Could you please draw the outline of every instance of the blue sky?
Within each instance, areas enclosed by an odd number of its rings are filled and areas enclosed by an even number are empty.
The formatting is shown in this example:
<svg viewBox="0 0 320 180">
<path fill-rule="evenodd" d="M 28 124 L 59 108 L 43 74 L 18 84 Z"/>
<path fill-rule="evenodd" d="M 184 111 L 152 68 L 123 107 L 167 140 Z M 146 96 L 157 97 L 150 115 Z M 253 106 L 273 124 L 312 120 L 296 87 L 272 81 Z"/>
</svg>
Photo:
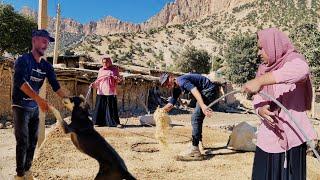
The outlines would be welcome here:
<svg viewBox="0 0 320 180">
<path fill-rule="evenodd" d="M 159 12 L 163 8 L 165 4 L 169 2 L 173 2 L 175 0 L 48 0 L 48 12 L 49 16 L 54 17 L 56 13 L 56 4 L 60 2 L 62 13 L 62 17 L 66 17 L 74 19 L 82 23 L 87 23 L 91 21 L 95 21 L 100 19 L 106 16 L 110 15 L 121 20 L 136 23 L 140 23 L 145 21 Z M 38 10 L 38 0 L 0 0 L 4 2 L 12 5 L 16 10 L 20 10 L 23 6 L 27 6 L 34 10 Z"/>
</svg>

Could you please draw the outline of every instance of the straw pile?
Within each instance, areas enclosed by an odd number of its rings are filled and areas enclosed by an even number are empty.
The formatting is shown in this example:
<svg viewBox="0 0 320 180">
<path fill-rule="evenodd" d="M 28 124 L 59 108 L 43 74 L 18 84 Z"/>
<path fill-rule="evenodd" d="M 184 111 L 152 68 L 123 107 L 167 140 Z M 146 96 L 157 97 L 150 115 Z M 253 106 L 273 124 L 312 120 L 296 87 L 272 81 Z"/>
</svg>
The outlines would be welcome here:
<svg viewBox="0 0 320 180">
<path fill-rule="evenodd" d="M 69 135 L 66 135 L 62 126 L 63 123 L 65 123 L 62 118 L 60 113 L 55 107 L 51 106 L 49 106 L 49 109 L 53 114 L 57 121 L 56 125 L 52 127 L 50 131 L 47 135 L 46 139 L 51 138 L 55 138 L 66 137 Z M 66 120 L 69 119 L 71 118 L 66 118 Z"/>
<path fill-rule="evenodd" d="M 158 107 L 154 113 L 154 119 L 156 124 L 156 128 L 155 135 L 156 139 L 158 140 L 160 145 L 163 147 L 168 147 L 168 135 L 171 121 L 169 115 L 163 109 Z"/>
</svg>

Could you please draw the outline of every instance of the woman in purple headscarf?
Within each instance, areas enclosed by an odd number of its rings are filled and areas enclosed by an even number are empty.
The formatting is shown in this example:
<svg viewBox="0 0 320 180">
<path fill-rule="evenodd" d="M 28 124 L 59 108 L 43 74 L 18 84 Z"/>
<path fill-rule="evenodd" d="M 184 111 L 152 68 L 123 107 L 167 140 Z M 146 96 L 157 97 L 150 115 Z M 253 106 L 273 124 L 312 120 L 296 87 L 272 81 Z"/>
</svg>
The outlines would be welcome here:
<svg viewBox="0 0 320 180">
<path fill-rule="evenodd" d="M 102 63 L 103 67 L 100 68 L 97 79 L 93 84 L 93 88 L 97 88 L 97 96 L 95 108 L 93 116 L 93 122 L 97 125 L 101 126 L 118 127 L 122 127 L 119 120 L 117 102 L 117 85 L 122 79 L 120 75 L 117 67 L 113 66 L 111 58 L 103 55 L 102 59 Z"/>
<path fill-rule="evenodd" d="M 259 67 L 255 79 L 248 81 L 243 87 L 243 91 L 250 93 L 264 92 L 274 97 L 283 104 L 298 121 L 299 126 L 305 131 L 309 139 L 316 139 L 316 134 L 305 112 L 311 108 L 312 91 L 309 68 L 304 56 L 300 54 L 296 51 L 289 38 L 282 32 L 275 28 L 270 28 L 258 31 L 258 46 L 259 48 L 258 55 L 263 61 Z M 287 114 L 274 103 L 256 93 L 253 102 L 255 110 L 259 114 L 262 121 L 257 134 L 257 146 L 253 166 L 252 179 L 263 180 L 276 180 L 283 179 L 287 180 L 298 179 L 306 179 L 306 140 L 295 124 L 290 119 Z"/>
</svg>

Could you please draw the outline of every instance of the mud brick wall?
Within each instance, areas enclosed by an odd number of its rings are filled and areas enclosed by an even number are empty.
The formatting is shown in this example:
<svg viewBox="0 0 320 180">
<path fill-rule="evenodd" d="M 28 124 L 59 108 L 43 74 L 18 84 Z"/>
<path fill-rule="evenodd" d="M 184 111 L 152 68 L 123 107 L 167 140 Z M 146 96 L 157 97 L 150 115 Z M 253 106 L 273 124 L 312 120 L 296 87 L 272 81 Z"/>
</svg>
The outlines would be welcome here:
<svg viewBox="0 0 320 180">
<path fill-rule="evenodd" d="M 12 81 L 11 79 L 13 74 L 12 73 L 11 69 L 4 69 L 0 70 L 0 116 L 10 116 L 10 118 L 12 113 L 11 106 L 11 97 L 12 85 Z"/>
</svg>

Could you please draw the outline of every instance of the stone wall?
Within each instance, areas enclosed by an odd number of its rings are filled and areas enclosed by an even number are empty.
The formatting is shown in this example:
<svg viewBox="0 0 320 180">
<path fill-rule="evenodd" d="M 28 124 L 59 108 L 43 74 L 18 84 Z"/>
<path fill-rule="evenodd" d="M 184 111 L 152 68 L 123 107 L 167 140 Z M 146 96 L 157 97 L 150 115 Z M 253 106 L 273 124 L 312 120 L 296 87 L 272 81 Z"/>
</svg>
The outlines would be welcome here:
<svg viewBox="0 0 320 180">
<path fill-rule="evenodd" d="M 0 108 L 0 117 L 4 117 L 11 116 L 12 112 L 11 107 L 11 93 L 12 89 L 11 80 L 12 73 L 10 69 L 0 69 Z"/>
</svg>

